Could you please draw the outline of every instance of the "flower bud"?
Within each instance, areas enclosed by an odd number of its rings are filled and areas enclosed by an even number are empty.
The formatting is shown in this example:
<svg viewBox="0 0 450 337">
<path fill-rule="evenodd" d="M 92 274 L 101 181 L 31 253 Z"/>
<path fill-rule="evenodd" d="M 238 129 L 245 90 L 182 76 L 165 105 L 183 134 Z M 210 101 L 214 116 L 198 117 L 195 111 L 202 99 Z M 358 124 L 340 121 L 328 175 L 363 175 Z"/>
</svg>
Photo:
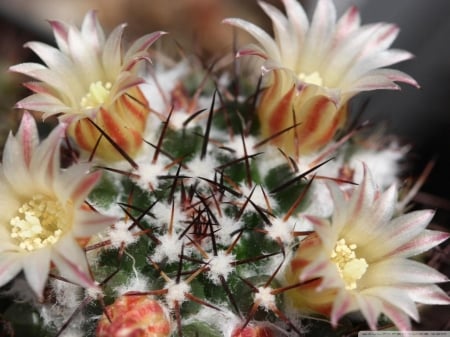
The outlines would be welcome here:
<svg viewBox="0 0 450 337">
<path fill-rule="evenodd" d="M 273 337 L 273 333 L 271 329 L 269 327 L 260 325 L 248 325 L 243 328 L 241 327 L 237 328 L 232 332 L 231 337 Z"/>
<path fill-rule="evenodd" d="M 107 315 L 103 314 L 97 325 L 96 336 L 99 337 L 166 337 L 170 335 L 171 331 L 171 326 L 170 321 L 165 311 L 160 303 L 151 297 L 146 295 L 128 296 L 125 295 L 120 297 L 111 305 L 106 308 Z"/>
</svg>

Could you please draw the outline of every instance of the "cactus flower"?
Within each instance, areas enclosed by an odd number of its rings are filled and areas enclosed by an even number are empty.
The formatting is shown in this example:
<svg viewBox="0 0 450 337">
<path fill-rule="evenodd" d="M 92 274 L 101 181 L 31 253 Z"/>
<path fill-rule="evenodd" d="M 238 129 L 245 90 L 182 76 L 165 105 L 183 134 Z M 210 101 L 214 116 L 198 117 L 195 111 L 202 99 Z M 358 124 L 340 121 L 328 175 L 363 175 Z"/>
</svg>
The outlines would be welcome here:
<svg viewBox="0 0 450 337">
<path fill-rule="evenodd" d="M 119 25 L 106 39 L 102 28 L 99 23 L 95 11 L 89 11 L 85 17 L 81 29 L 59 21 L 50 21 L 58 48 L 39 42 L 29 42 L 25 45 L 38 55 L 46 65 L 35 63 L 24 63 L 13 66 L 9 70 L 25 74 L 39 81 L 25 84 L 34 94 L 18 102 L 16 107 L 43 112 L 44 119 L 52 115 L 58 115 L 60 120 L 69 122 L 69 132 L 79 146 L 84 150 L 90 152 L 96 147 L 96 157 L 109 162 L 123 159 L 121 155 L 92 123 L 86 119 L 91 119 L 107 135 L 130 156 L 136 155 L 142 145 L 142 135 L 146 127 L 147 119 L 150 110 L 149 103 L 142 93 L 139 85 L 145 81 L 139 76 L 137 67 L 140 61 L 148 59 L 147 50 L 164 32 L 156 32 L 143 36 L 135 41 L 126 52 L 123 51 L 122 38 L 125 25 Z"/>
<path fill-rule="evenodd" d="M 112 217 L 102 215 L 84 207 L 84 200 L 100 178 L 101 172 L 88 173 L 90 167 L 87 163 L 74 165 L 64 170 L 60 170 L 60 142 L 64 132 L 64 124 L 61 124 L 40 144 L 36 124 L 31 114 L 25 113 L 16 136 L 9 135 L 4 149 L 3 164 L 0 168 L 0 231 L 2 240 L 0 246 L 0 286 L 4 285 L 12 279 L 22 270 L 26 279 L 34 292 L 41 298 L 52 262 L 64 278 L 87 288 L 96 287 L 91 277 L 85 254 L 76 239 L 89 237 L 99 232 L 115 221 Z"/>
<path fill-rule="evenodd" d="M 426 251 L 447 239 L 450 235 L 447 233 L 425 229 L 434 214 L 429 210 L 420 210 L 394 217 L 397 200 L 395 185 L 381 193 L 374 185 L 370 172 L 364 167 L 364 177 L 360 185 L 348 196 L 334 183 L 329 184 L 335 207 L 331 220 L 310 216 L 309 220 L 314 224 L 316 232 L 307 237 L 300 245 L 290 263 L 286 276 L 291 284 L 305 281 L 303 285 L 287 292 L 294 305 L 302 309 L 330 316 L 332 324 L 336 326 L 339 319 L 348 312 L 360 310 L 372 330 L 376 330 L 379 314 L 384 313 L 401 330 L 411 330 L 409 316 L 418 322 L 419 316 L 415 302 L 427 304 L 450 304 L 450 297 L 433 283 L 448 281 L 446 277 L 430 267 L 408 258 Z"/>
<path fill-rule="evenodd" d="M 126 294 L 115 300 L 115 302 L 106 308 L 107 315 L 104 314 L 100 319 L 97 326 L 96 335 L 98 337 L 166 337 L 170 336 L 171 330 L 171 323 L 165 311 L 159 302 L 147 295 L 140 295 L 126 296 Z"/>
<path fill-rule="evenodd" d="M 260 6 L 273 22 L 274 39 L 259 27 L 247 21 L 236 18 L 228 18 L 223 22 L 245 30 L 255 38 L 260 45 L 252 45 L 239 51 L 238 56 L 247 55 L 256 55 L 266 59 L 262 69 L 266 76 L 266 84 L 257 108 L 263 137 L 269 137 L 296 124 L 299 126 L 273 139 L 274 144 L 282 148 L 289 154 L 307 154 L 317 150 L 329 143 L 346 120 L 348 100 L 359 92 L 380 89 L 400 89 L 396 82 L 402 82 L 417 86 L 416 81 L 406 74 L 397 70 L 383 68 L 413 57 L 409 52 L 389 48 L 399 32 L 398 27 L 392 24 L 379 23 L 360 26 L 359 11 L 353 6 L 336 22 L 336 9 L 332 0 L 319 0 L 310 23 L 304 10 L 296 0 L 283 0 L 287 15 L 268 3 L 260 2 Z"/>
</svg>

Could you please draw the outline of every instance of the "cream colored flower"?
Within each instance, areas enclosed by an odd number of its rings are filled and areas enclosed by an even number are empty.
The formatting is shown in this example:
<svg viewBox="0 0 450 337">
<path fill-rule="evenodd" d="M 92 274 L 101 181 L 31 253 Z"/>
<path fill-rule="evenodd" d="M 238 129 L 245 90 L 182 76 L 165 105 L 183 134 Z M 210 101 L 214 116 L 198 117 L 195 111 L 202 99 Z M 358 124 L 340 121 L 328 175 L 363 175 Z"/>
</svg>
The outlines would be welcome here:
<svg viewBox="0 0 450 337">
<path fill-rule="evenodd" d="M 95 285 L 90 275 L 85 253 L 76 240 L 90 237 L 113 223 L 115 219 L 92 211 L 84 205 L 85 198 L 100 178 L 101 172 L 88 173 L 90 164 L 76 164 L 64 170 L 60 169 L 60 144 L 65 128 L 62 123 L 40 144 L 36 124 L 31 114 L 25 113 L 16 136 L 9 135 L 4 149 L 3 162 L 0 171 L 0 234 L 2 239 L 0 243 L 0 287 L 11 280 L 22 270 L 33 291 L 41 297 L 52 263 L 56 266 L 62 276 L 84 287 L 94 287 Z"/>
<path fill-rule="evenodd" d="M 39 42 L 30 42 L 25 45 L 36 53 L 46 65 L 26 62 L 9 68 L 13 71 L 25 74 L 39 81 L 25 84 L 34 94 L 18 102 L 16 107 L 43 112 L 43 118 L 53 115 L 59 115 L 60 120 L 70 122 L 69 131 L 82 149 L 91 152 L 96 147 L 97 156 L 108 161 L 124 159 L 104 137 L 97 146 L 96 144 L 102 134 L 85 118 L 90 118 L 127 153 L 132 156 L 140 149 L 148 115 L 150 110 L 149 103 L 142 93 L 138 85 L 145 81 L 140 77 L 137 67 L 141 61 L 149 59 L 147 50 L 164 32 L 157 32 L 146 35 L 138 39 L 124 52 L 122 44 L 122 37 L 125 25 L 120 25 L 106 38 L 94 11 L 89 11 L 84 19 L 81 28 L 58 21 L 50 21 L 58 48 Z"/>
<path fill-rule="evenodd" d="M 427 230 L 426 227 L 433 216 L 433 212 L 428 210 L 416 211 L 394 217 L 397 198 L 395 185 L 382 193 L 375 187 L 371 176 L 366 167 L 362 183 L 353 192 L 350 197 L 339 189 L 336 183 L 328 184 L 336 207 L 330 220 L 314 217 L 308 217 L 314 223 L 316 232 L 302 241 L 290 264 L 286 276 L 290 283 L 307 282 L 303 285 L 287 293 L 294 305 L 300 308 L 330 316 L 334 327 L 343 315 L 352 311 L 361 310 L 371 329 L 376 329 L 379 315 L 384 312 L 400 330 L 411 330 L 409 316 L 418 322 L 419 316 L 415 302 L 427 304 L 450 304 L 450 298 L 434 283 L 447 281 L 446 277 L 430 267 L 409 258 L 424 252 L 437 245 L 449 237 L 449 233 Z"/>
<path fill-rule="evenodd" d="M 350 8 L 340 19 L 336 21 L 336 10 L 332 0 L 319 0 L 311 21 L 309 21 L 302 6 L 295 0 L 283 0 L 286 15 L 269 3 L 259 2 L 260 6 L 273 22 L 274 39 L 259 27 L 245 20 L 234 18 L 225 19 L 224 22 L 245 30 L 257 40 L 258 46 L 253 45 L 240 51 L 238 55 L 258 55 L 266 60 L 263 68 L 264 72 L 270 71 L 266 80 L 266 87 L 257 106 L 263 136 L 268 137 L 297 123 L 299 126 L 281 136 L 274 138 L 273 142 L 291 154 L 305 154 L 321 148 L 329 142 L 346 120 L 346 105 L 349 99 L 360 92 L 378 89 L 400 89 L 395 82 L 403 82 L 416 86 L 416 81 L 402 72 L 384 67 L 412 58 L 411 53 L 401 50 L 389 49 L 399 30 L 397 26 L 385 23 L 378 23 L 361 26 L 358 10 L 354 7 Z"/>
</svg>

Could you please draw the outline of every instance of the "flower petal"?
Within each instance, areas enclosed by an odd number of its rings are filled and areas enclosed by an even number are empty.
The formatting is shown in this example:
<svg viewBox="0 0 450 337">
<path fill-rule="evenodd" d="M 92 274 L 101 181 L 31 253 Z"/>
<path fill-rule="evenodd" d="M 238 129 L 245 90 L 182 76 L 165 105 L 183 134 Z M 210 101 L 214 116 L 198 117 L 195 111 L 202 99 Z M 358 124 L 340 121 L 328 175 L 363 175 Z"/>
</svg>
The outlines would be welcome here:
<svg viewBox="0 0 450 337">
<path fill-rule="evenodd" d="M 339 292 L 334 301 L 332 310 L 331 315 L 331 323 L 333 327 L 336 327 L 340 318 L 350 311 L 354 310 L 354 305 L 350 293 L 344 290 Z"/>
<path fill-rule="evenodd" d="M 54 262 L 62 276 L 70 281 L 75 283 L 83 287 L 88 288 L 97 287 L 91 276 L 84 251 L 80 247 L 71 235 L 66 235 L 55 244 L 52 254 L 52 261 Z"/>
<path fill-rule="evenodd" d="M 105 36 L 102 28 L 99 22 L 97 16 L 97 12 L 94 10 L 90 10 L 85 16 L 83 22 L 81 26 L 81 33 L 83 37 L 93 49 L 99 53 L 105 42 Z"/>
<path fill-rule="evenodd" d="M 408 336 L 407 332 L 412 330 L 411 329 L 411 324 L 410 320 L 407 315 L 402 312 L 403 311 L 394 306 L 389 304 L 390 303 L 383 303 L 383 313 L 387 315 L 389 318 L 397 327 L 404 334 L 402 335 L 406 337 Z"/>
<path fill-rule="evenodd" d="M 244 30 L 254 37 L 262 46 L 265 51 L 269 57 L 277 60 L 281 60 L 281 56 L 278 48 L 275 42 L 270 35 L 269 36 L 266 32 L 256 25 L 247 21 L 237 18 L 229 18 L 222 21 L 223 23 L 238 27 Z"/>
<path fill-rule="evenodd" d="M 107 216 L 93 211 L 89 211 L 79 210 L 76 214 L 73 230 L 73 235 L 78 238 L 89 237 L 102 231 L 117 222 L 118 218 L 113 216 Z"/>
<path fill-rule="evenodd" d="M 367 322 L 371 330 L 377 330 L 377 326 L 378 318 L 382 310 L 382 301 L 377 298 L 373 296 L 366 296 L 355 293 L 355 299 L 357 303 L 358 307 L 361 311 Z"/>
<path fill-rule="evenodd" d="M 407 242 L 401 246 L 389 253 L 389 256 L 402 257 L 408 257 L 415 256 L 424 252 L 438 245 L 446 240 L 450 237 L 450 234 L 446 232 L 433 231 L 429 230 L 425 230 L 413 239 Z"/>
<path fill-rule="evenodd" d="M 403 286 L 401 290 L 406 290 L 413 301 L 420 303 L 426 304 L 445 305 L 450 304 L 450 299 L 449 295 L 445 293 L 442 289 L 435 285 L 425 285 L 422 284 L 418 285 L 411 285 Z"/>
<path fill-rule="evenodd" d="M 47 247 L 45 248 L 37 249 L 31 253 L 26 255 L 26 258 L 24 258 L 22 263 L 25 276 L 29 284 L 36 295 L 41 299 L 43 298 L 43 291 L 47 281 L 50 268 L 51 252 L 51 248 Z"/>
<path fill-rule="evenodd" d="M 421 284 L 430 283 L 444 282 L 448 280 L 446 276 L 440 273 L 434 269 L 424 264 L 415 261 L 402 258 L 391 258 L 375 263 L 371 263 L 370 266 L 358 284 L 359 287 L 363 288 L 369 288 L 375 286 L 394 286 L 400 283 L 423 283 Z"/>
<path fill-rule="evenodd" d="M 419 314 L 415 304 L 406 291 L 402 291 L 398 287 L 381 286 L 377 286 L 379 287 L 374 287 L 361 291 L 361 294 L 366 295 L 374 296 L 379 298 L 384 301 L 383 305 L 385 308 L 386 304 L 394 306 L 404 312 L 417 321 L 419 320 Z"/>
<path fill-rule="evenodd" d="M 15 254 L 2 252 L 0 259 L 0 287 L 4 286 L 4 285 L 10 281 L 21 271 L 22 267 L 22 260 L 19 254 Z"/>
</svg>

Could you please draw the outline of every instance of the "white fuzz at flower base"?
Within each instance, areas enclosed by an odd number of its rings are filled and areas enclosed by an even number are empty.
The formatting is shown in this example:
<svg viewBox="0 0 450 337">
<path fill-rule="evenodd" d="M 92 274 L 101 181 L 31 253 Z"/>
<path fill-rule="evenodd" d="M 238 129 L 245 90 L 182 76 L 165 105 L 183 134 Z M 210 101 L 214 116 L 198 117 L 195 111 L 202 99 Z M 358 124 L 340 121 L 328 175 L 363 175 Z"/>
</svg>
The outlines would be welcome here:
<svg viewBox="0 0 450 337">
<path fill-rule="evenodd" d="M 92 211 L 84 206 L 84 200 L 100 178 L 100 172 L 88 173 L 91 165 L 83 164 L 73 165 L 64 170 L 60 170 L 60 145 L 66 126 L 61 125 L 51 132 L 47 139 L 40 143 L 35 122 L 31 114 L 25 113 L 16 136 L 10 134 L 5 146 L 0 174 L 0 231 L 2 239 L 0 246 L 0 287 L 11 280 L 22 270 L 33 291 L 40 297 L 45 286 L 52 262 L 56 267 L 61 276 L 77 284 L 87 288 L 96 288 L 95 282 L 91 278 L 85 254 L 76 240 L 88 238 L 109 226 L 115 219 Z"/>
<path fill-rule="evenodd" d="M 259 27 L 247 21 L 236 18 L 228 18 L 223 22 L 243 29 L 254 37 L 258 44 L 249 46 L 239 51 L 237 56 L 252 55 L 262 57 L 265 61 L 262 69 L 265 80 L 265 89 L 262 94 L 257 107 L 263 138 L 269 137 L 298 123 L 297 127 L 274 138 L 272 142 L 291 155 L 308 154 L 318 150 L 328 144 L 347 119 L 347 101 L 359 92 L 380 89 L 396 90 L 400 87 L 394 82 L 402 82 L 418 86 L 415 80 L 400 71 L 383 68 L 411 58 L 411 54 L 403 50 L 389 49 L 399 30 L 395 25 L 384 23 L 369 24 L 361 26 L 358 10 L 354 7 L 350 8 L 340 19 L 336 21 L 336 9 L 332 0 L 319 0 L 310 22 L 298 0 L 283 0 L 286 15 L 269 3 L 259 2 L 260 6 L 272 21 L 274 34 L 273 38 Z"/>
<path fill-rule="evenodd" d="M 330 220 L 311 216 L 306 217 L 314 224 L 315 232 L 304 239 L 291 260 L 286 272 L 286 278 L 289 284 L 304 284 L 287 292 L 285 297 L 302 310 L 320 313 L 331 317 L 331 321 L 334 327 L 343 315 L 359 309 L 366 319 L 371 329 L 376 330 L 379 314 L 384 313 L 401 330 L 411 330 L 408 316 L 418 321 L 419 317 L 415 302 L 429 304 L 450 304 L 450 297 L 433 283 L 448 281 L 446 277 L 430 267 L 408 258 L 424 252 L 444 241 L 449 237 L 449 233 L 427 230 L 426 228 L 434 213 L 427 210 L 417 211 L 394 217 L 397 201 L 396 187 L 393 186 L 382 193 L 378 191 L 366 166 L 364 166 L 364 177 L 360 185 L 352 191 L 350 197 L 340 189 L 336 183 L 330 183 L 329 187 L 334 203 L 334 211 Z"/>
</svg>

